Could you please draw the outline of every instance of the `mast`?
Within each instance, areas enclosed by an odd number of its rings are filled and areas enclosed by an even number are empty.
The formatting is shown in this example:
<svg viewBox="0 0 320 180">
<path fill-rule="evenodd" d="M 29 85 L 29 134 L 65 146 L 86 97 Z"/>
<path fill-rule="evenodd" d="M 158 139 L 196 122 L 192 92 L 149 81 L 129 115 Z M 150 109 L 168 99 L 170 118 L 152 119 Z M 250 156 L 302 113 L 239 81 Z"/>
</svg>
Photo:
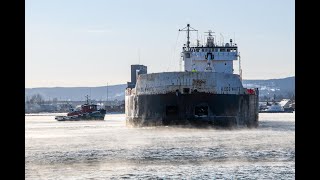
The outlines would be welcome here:
<svg viewBox="0 0 320 180">
<path fill-rule="evenodd" d="M 85 98 L 86 96 L 86 102 L 88 103 L 85 103 L 89 105 L 89 98 L 88 97 L 90 96 L 86 95 Z"/>
<path fill-rule="evenodd" d="M 187 31 L 187 48 L 191 47 L 190 46 L 190 31 L 197 31 L 199 31 L 194 29 L 194 28 L 190 27 L 190 24 L 186 24 L 188 25 L 184 28 L 183 29 L 179 29 L 179 31 Z M 191 30 L 189 29 L 191 28 Z"/>
<path fill-rule="evenodd" d="M 107 105 L 108 103 L 108 82 L 107 84 Z"/>
</svg>

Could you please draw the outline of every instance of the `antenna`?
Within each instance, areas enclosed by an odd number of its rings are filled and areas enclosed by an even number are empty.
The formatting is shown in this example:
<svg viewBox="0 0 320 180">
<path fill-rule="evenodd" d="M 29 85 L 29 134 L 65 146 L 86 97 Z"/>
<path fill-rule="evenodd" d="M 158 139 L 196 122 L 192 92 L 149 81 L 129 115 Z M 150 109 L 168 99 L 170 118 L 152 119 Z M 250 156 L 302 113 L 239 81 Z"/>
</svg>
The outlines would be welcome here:
<svg viewBox="0 0 320 180">
<path fill-rule="evenodd" d="M 138 50 L 138 59 L 140 65 L 140 47 Z"/>
<path fill-rule="evenodd" d="M 199 47 L 200 39 L 199 41 L 198 30 L 197 32 L 197 47 Z"/>
<path fill-rule="evenodd" d="M 240 79 L 242 82 L 242 76 L 241 63 L 241 59 L 240 52 L 238 53 L 239 61 L 239 71 Z"/>
<path fill-rule="evenodd" d="M 182 57 L 180 57 L 179 62 L 179 71 L 181 71 L 182 67 L 181 68 L 182 62 Z"/>
<path fill-rule="evenodd" d="M 224 43 L 224 38 L 222 34 L 220 32 L 220 37 L 221 39 L 222 37 L 222 41 L 220 38 L 221 41 L 221 45 L 225 44 Z"/>
<path fill-rule="evenodd" d="M 202 42 L 203 40 L 202 45 L 205 45 L 205 34 L 202 38 Z"/>
</svg>

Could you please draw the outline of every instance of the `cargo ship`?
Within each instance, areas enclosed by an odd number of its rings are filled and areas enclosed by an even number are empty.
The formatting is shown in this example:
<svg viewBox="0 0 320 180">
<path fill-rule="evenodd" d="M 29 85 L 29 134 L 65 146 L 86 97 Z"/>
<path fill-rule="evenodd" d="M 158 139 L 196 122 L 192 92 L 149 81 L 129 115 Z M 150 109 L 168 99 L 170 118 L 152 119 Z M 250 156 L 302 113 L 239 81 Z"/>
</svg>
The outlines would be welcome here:
<svg viewBox="0 0 320 180">
<path fill-rule="evenodd" d="M 258 127 L 259 106 L 258 99 L 259 93 L 258 88 L 248 89 L 243 87 L 242 83 L 240 57 L 237 44 L 232 43 L 232 39 L 227 43 L 216 43 L 215 38 L 212 31 L 208 30 L 206 41 L 202 45 L 198 39 L 196 45 L 190 45 L 190 32 L 196 30 L 188 25 L 178 31 L 186 31 L 187 35 L 187 41 L 182 48 L 181 56 L 183 65 L 183 69 L 179 71 L 175 72 L 147 73 L 147 67 L 143 65 L 131 65 L 131 82 L 127 82 L 127 87 L 125 91 L 125 108 L 126 124 L 129 126 L 157 126 L 180 125 L 194 125 L 234 127 Z M 233 62 L 239 60 L 239 74 L 234 74 Z"/>
<path fill-rule="evenodd" d="M 98 105 L 97 104 L 89 103 L 89 99 L 87 95 L 86 97 L 87 99 L 85 104 L 83 104 L 80 106 L 74 109 L 72 108 L 71 107 L 70 112 L 67 113 L 67 116 L 55 116 L 55 119 L 58 121 L 71 121 L 90 120 L 104 120 L 105 114 L 106 114 L 106 110 L 102 108 L 98 109 Z"/>
</svg>

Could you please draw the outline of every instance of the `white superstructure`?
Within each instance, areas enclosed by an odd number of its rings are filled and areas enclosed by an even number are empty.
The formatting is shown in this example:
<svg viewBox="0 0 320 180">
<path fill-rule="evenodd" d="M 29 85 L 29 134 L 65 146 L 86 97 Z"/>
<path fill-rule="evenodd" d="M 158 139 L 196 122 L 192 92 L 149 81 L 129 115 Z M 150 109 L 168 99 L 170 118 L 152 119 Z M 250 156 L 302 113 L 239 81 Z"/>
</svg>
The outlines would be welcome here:
<svg viewBox="0 0 320 180">
<path fill-rule="evenodd" d="M 183 71 L 214 72 L 228 73 L 233 74 L 234 71 L 233 66 L 233 61 L 238 59 L 239 55 L 238 54 L 238 49 L 237 45 L 232 43 L 232 39 L 227 43 L 219 45 L 216 43 L 211 30 L 207 31 L 208 35 L 205 44 L 201 45 L 197 39 L 197 43 L 198 42 L 196 46 L 190 47 L 189 35 L 189 31 L 198 31 L 192 28 L 191 28 L 189 24 L 185 28 L 178 31 L 187 31 L 187 44 L 183 46 L 181 55 L 184 63 L 184 67 Z M 241 75 L 241 69 L 240 71 L 240 77 Z M 240 64 L 239 67 L 240 69 Z"/>
</svg>

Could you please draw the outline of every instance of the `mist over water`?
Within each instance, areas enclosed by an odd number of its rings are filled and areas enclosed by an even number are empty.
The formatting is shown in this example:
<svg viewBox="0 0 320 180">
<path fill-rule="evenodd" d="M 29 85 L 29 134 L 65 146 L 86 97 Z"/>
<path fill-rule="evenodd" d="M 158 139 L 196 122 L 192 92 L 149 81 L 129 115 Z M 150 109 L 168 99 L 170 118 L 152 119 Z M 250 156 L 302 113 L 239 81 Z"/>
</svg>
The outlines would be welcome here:
<svg viewBox="0 0 320 180">
<path fill-rule="evenodd" d="M 175 127 L 155 127 L 133 128 L 125 126 L 125 114 L 118 114 L 106 115 L 105 121 L 71 121 L 59 122 L 53 119 L 56 114 L 25 115 L 25 179 L 295 179 L 295 113 L 270 113 L 259 114 L 259 119 L 260 123 L 257 129 L 235 129 L 231 130 L 215 129 L 203 129 Z"/>
</svg>

